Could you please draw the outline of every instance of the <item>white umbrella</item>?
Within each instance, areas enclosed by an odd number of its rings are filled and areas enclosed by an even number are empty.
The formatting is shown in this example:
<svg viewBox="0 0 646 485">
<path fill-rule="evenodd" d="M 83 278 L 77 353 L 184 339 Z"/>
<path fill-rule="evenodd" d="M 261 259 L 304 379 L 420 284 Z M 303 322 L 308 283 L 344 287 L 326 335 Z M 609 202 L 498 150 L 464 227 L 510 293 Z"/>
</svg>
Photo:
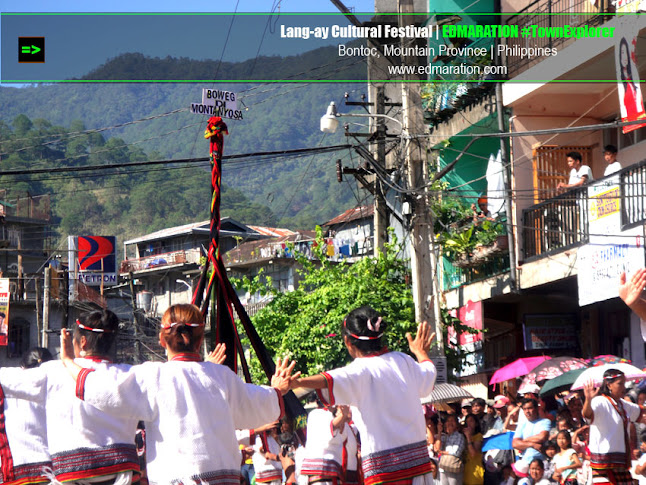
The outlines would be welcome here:
<svg viewBox="0 0 646 485">
<path fill-rule="evenodd" d="M 633 380 L 646 378 L 646 373 L 631 364 L 621 363 L 617 363 L 613 364 L 606 364 L 589 368 L 582 372 L 572 385 L 571 390 L 578 390 L 583 389 L 584 385 L 591 380 L 592 380 L 596 388 L 602 384 L 603 379 L 603 375 L 606 370 L 613 369 L 622 371 L 625 375 L 627 380 Z"/>
<path fill-rule="evenodd" d="M 473 398 L 473 395 L 469 392 L 455 385 L 447 383 L 441 383 L 436 385 L 429 395 L 421 399 L 421 404 L 436 403 L 447 403 L 460 401 L 463 399 Z"/>
<path fill-rule="evenodd" d="M 503 211 L 505 190 L 504 179 L 504 170 L 500 150 L 496 157 L 491 153 L 486 171 L 487 191 L 487 208 L 493 218 L 500 212 Z"/>
</svg>

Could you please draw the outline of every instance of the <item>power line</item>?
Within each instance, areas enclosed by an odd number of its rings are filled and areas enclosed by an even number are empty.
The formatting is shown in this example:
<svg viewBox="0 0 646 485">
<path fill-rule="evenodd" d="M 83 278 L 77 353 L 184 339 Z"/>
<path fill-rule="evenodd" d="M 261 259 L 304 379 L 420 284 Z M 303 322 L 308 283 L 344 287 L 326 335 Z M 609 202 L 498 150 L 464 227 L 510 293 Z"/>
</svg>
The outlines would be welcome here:
<svg viewBox="0 0 646 485">
<path fill-rule="evenodd" d="M 76 167 L 54 167 L 47 169 L 28 169 L 20 170 L 0 171 L 0 176 L 4 176 L 27 175 L 45 173 L 61 173 L 80 172 L 96 170 L 103 170 L 115 168 L 125 168 L 139 166 L 149 166 L 180 163 L 200 163 L 209 161 L 210 157 L 201 157 L 199 158 L 189 158 L 169 160 L 163 160 L 119 163 Z M 274 156 L 279 155 L 288 156 L 293 154 L 314 153 L 323 153 L 351 148 L 349 144 L 324 147 L 307 148 L 239 154 L 223 156 L 223 159 L 229 160 L 242 159 L 251 157 Z"/>
</svg>

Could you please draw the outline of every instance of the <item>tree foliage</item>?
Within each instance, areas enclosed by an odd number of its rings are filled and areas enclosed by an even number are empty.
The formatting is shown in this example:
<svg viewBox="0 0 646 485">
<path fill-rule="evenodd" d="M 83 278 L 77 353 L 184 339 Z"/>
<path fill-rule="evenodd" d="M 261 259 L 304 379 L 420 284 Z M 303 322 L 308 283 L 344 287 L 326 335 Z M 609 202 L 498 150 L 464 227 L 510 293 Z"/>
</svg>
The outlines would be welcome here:
<svg viewBox="0 0 646 485">
<path fill-rule="evenodd" d="M 234 280 L 234 284 L 250 293 L 273 294 L 273 300 L 252 317 L 252 322 L 265 345 L 273 357 L 288 357 L 297 361 L 297 369 L 308 375 L 344 365 L 350 360 L 341 336 L 342 322 L 347 313 L 361 305 L 369 305 L 382 314 L 389 325 L 385 337 L 389 350 L 408 352 L 406 333 L 415 334 L 417 327 L 415 322 L 414 305 L 409 281 L 410 273 L 406 263 L 399 255 L 399 244 L 393 234 L 378 257 L 368 257 L 351 264 L 346 262 L 336 263 L 327 258 L 320 228 L 317 226 L 317 244 L 313 249 L 314 260 L 295 251 L 295 257 L 301 268 L 298 272 L 301 278 L 297 290 L 286 293 L 280 293 L 272 287 L 271 280 L 261 273 L 253 279 Z M 442 332 L 450 379 L 456 380 L 454 372 L 462 368 L 463 357 L 457 349 L 449 345 L 448 336 L 451 327 L 459 334 L 463 332 L 472 333 L 476 332 L 450 315 L 448 311 L 442 310 Z M 255 382 L 265 382 L 266 378 L 256 358 L 251 360 L 250 368 Z"/>
<path fill-rule="evenodd" d="M 320 228 L 317 228 L 317 246 L 312 249 L 316 259 L 311 260 L 296 251 L 295 256 L 301 268 L 299 286 L 294 292 L 276 293 L 267 282 L 263 285 L 259 278 L 237 282 L 249 291 L 254 292 L 262 288 L 275 293 L 273 300 L 251 319 L 266 346 L 276 356 L 289 356 L 297 361 L 298 368 L 308 375 L 342 365 L 350 360 L 341 337 L 341 328 L 344 316 L 351 310 L 363 305 L 370 305 L 383 315 L 389 326 L 386 336 L 387 345 L 392 350 L 407 351 L 406 332 L 415 332 L 413 299 L 407 280 L 408 271 L 405 262 L 397 258 L 397 242 L 389 243 L 378 257 L 368 257 L 351 264 L 346 262 L 336 263 L 327 258 Z M 252 361 L 254 377 L 261 381 L 265 380 L 257 361 Z"/>
<path fill-rule="evenodd" d="M 209 216 L 210 186 L 210 174 L 206 167 L 193 166 L 186 168 L 170 167 L 147 169 L 113 169 L 78 175 L 41 174 L 30 177 L 5 174 L 0 177 L 0 189 L 9 202 L 27 194 L 36 195 L 49 194 L 51 198 L 52 229 L 62 241 L 67 235 L 97 234 L 118 236 L 120 242 L 146 233 L 192 221 L 206 220 Z M 32 120 L 23 113 L 13 119 L 11 125 L 0 122 L 0 150 L 9 153 L 3 160 L 4 171 L 32 168 L 78 167 L 160 159 L 159 153 L 154 152 L 149 156 L 138 146 L 128 145 L 123 139 L 116 137 L 106 139 L 98 132 L 87 132 L 84 122 L 72 120 L 67 128 L 41 118 Z M 277 222 L 272 210 L 265 205 L 251 202 L 244 192 L 222 185 L 222 217 L 230 216 L 247 224 L 272 225 Z"/>
</svg>

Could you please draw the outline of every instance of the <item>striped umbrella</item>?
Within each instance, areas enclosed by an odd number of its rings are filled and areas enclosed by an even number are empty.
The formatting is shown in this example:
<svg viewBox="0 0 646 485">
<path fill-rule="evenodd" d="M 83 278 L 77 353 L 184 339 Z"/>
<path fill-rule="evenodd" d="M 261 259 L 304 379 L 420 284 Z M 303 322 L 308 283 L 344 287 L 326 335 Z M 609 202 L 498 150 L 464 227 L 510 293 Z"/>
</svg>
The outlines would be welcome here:
<svg viewBox="0 0 646 485">
<path fill-rule="evenodd" d="M 460 401 L 463 399 L 473 398 L 473 395 L 467 391 L 455 385 L 447 383 L 436 384 L 432 392 L 420 400 L 422 404 L 448 403 Z"/>
</svg>

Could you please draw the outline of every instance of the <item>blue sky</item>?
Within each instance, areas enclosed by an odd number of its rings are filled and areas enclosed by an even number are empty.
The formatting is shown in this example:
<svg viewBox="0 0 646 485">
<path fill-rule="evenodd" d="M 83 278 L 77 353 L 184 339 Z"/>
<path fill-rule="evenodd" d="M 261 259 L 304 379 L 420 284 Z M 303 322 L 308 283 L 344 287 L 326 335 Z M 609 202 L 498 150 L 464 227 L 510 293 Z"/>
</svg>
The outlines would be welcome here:
<svg viewBox="0 0 646 485">
<path fill-rule="evenodd" d="M 222 59 L 226 61 L 240 61 L 262 55 L 291 55 L 338 42 L 309 39 L 281 39 L 278 33 L 281 24 L 292 25 L 328 25 L 332 23 L 348 25 L 344 17 L 307 15 L 313 13 L 339 13 L 330 0 L 273 0 L 229 0 L 216 2 L 164 0 L 153 2 L 137 0 L 114 0 L 107 2 L 91 2 L 76 0 L 1 0 L 0 8 L 1 13 L 104 12 L 216 12 L 261 13 L 278 12 L 282 14 L 305 13 L 303 16 L 282 15 L 278 16 L 192 16 L 20 16 L 2 15 L 0 25 L 0 62 L 2 79 L 40 80 L 63 79 L 81 76 L 110 58 L 126 52 L 140 52 L 152 57 L 188 57 L 196 59 Z M 17 64 L 18 39 L 22 36 L 46 37 L 46 64 Z M 348 0 L 345 5 L 359 13 L 374 13 L 374 0 Z"/>
</svg>

